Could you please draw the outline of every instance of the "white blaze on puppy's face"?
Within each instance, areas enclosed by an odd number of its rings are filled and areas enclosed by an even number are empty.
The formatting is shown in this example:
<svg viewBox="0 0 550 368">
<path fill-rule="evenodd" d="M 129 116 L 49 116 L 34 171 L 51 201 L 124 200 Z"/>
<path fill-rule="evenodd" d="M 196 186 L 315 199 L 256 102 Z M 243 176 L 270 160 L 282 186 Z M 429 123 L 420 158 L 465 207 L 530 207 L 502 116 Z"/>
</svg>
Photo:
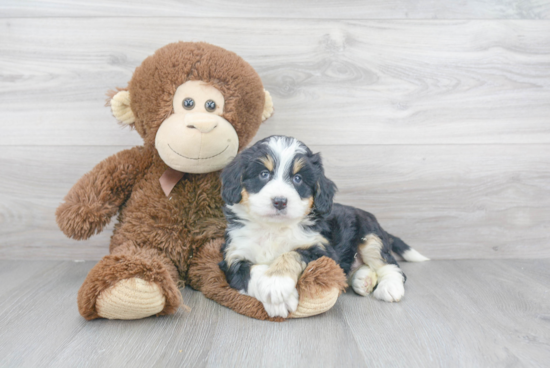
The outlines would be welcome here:
<svg viewBox="0 0 550 368">
<path fill-rule="evenodd" d="M 293 187 L 284 181 L 275 179 L 271 181 L 258 193 L 249 195 L 249 209 L 252 215 L 264 217 L 266 222 L 291 222 L 303 219 L 304 215 L 309 208 L 310 202 L 308 199 L 302 199 Z M 286 198 L 287 202 L 287 207 L 283 210 L 278 210 L 273 206 L 272 199 L 278 197 Z"/>
<path fill-rule="evenodd" d="M 306 154 L 306 150 L 296 139 L 281 137 L 274 137 L 266 143 L 270 149 L 275 167 L 273 169 L 271 180 L 257 193 L 250 193 L 248 197 L 248 203 L 250 215 L 262 217 L 264 221 L 277 223 L 294 222 L 302 220 L 309 213 L 312 203 L 312 198 L 301 198 L 291 181 L 292 166 L 297 154 Z M 286 208 L 279 210 L 273 204 L 274 198 L 282 198 L 286 199 Z"/>
</svg>

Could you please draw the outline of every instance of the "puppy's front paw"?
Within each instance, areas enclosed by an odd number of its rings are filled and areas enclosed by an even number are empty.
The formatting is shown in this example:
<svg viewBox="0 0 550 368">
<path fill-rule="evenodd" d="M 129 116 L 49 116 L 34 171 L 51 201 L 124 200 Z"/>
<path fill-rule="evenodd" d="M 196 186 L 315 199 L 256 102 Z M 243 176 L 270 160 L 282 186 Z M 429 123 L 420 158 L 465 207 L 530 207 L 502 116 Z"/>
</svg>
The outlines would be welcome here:
<svg viewBox="0 0 550 368">
<path fill-rule="evenodd" d="M 291 313 L 295 312 L 298 306 L 299 302 L 299 296 L 298 292 L 296 288 L 294 288 L 292 293 L 291 294 L 288 299 L 285 300 L 285 304 L 289 313 Z"/>
<path fill-rule="evenodd" d="M 264 276 L 260 282 L 259 286 L 260 300 L 263 302 L 274 304 L 281 304 L 291 297 L 292 293 L 296 291 L 294 279 L 286 276 Z"/>
<path fill-rule="evenodd" d="M 267 266 L 259 265 L 253 267 L 251 274 L 251 278 L 249 283 L 248 294 L 261 301 L 270 317 L 286 317 L 297 309 L 299 298 L 295 282 L 291 277 L 274 275 L 272 276 L 266 276 L 265 273 Z"/>
<path fill-rule="evenodd" d="M 282 317 L 286 318 L 291 313 L 295 312 L 298 306 L 299 298 L 297 290 L 295 288 L 292 292 L 283 302 L 278 304 L 265 302 L 262 302 L 264 308 L 270 317 Z"/>
</svg>

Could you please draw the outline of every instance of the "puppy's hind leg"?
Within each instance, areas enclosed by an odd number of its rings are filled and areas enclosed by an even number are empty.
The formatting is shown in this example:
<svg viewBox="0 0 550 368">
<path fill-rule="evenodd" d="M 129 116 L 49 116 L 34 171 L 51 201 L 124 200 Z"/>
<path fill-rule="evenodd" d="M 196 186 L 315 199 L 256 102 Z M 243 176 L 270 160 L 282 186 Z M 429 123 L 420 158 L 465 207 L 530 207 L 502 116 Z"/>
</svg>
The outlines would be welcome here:
<svg viewBox="0 0 550 368">
<path fill-rule="evenodd" d="M 349 279 L 349 283 L 355 292 L 360 295 L 365 296 L 369 295 L 373 290 L 377 283 L 377 276 L 375 272 L 370 268 L 366 265 L 362 265 L 353 273 Z"/>
<path fill-rule="evenodd" d="M 372 295 L 376 298 L 389 302 L 396 302 L 401 300 L 404 295 L 404 286 L 405 276 L 398 266 L 397 263 L 389 251 L 384 252 L 384 246 L 382 239 L 374 234 L 368 234 L 363 240 L 358 249 L 364 263 L 370 267 L 376 274 L 378 279 L 378 284 Z M 383 258 L 382 252 L 385 253 Z"/>
</svg>

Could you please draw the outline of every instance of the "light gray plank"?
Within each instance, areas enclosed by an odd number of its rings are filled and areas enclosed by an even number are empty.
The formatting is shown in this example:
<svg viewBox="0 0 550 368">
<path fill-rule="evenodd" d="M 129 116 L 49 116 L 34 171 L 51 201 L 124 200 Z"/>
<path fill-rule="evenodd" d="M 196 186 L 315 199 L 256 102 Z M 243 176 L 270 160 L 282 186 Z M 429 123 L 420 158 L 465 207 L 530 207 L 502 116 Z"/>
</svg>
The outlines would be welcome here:
<svg viewBox="0 0 550 368">
<path fill-rule="evenodd" d="M 177 366 L 198 367 L 205 366 L 207 358 L 214 336 L 222 307 L 204 297 L 201 293 L 188 288 L 183 290 L 184 301 L 191 309 L 190 313 L 181 309 L 176 315 L 161 317 L 152 317 L 141 320 L 129 321 L 120 321 L 98 320 L 86 324 L 85 328 L 61 349 L 58 355 L 49 364 L 53 367 L 167 367 Z M 122 355 L 121 348 L 125 351 Z"/>
<path fill-rule="evenodd" d="M 433 367 L 497 367 L 506 366 L 545 367 L 550 357 L 550 328 L 542 313 L 550 309 L 550 278 L 547 274 L 535 282 L 531 276 L 509 267 L 509 261 L 487 260 L 463 260 L 459 261 L 436 261 L 420 264 L 401 264 L 408 277 L 405 298 L 399 303 L 385 303 L 370 297 L 360 297 L 349 291 L 341 296 L 335 307 L 325 314 L 306 319 L 275 323 L 257 321 L 239 315 L 208 300 L 198 292 L 183 289 L 184 301 L 193 308 L 190 312 L 179 311 L 175 316 L 149 318 L 135 321 L 82 320 L 76 309 L 76 292 L 93 263 L 53 262 L 47 271 L 34 274 L 7 298 L 0 299 L 0 366 L 5 367 L 37 366 L 46 367 L 120 367 L 185 366 L 247 367 L 268 366 L 302 367 L 306 366 Z M 550 269 L 550 260 L 521 260 L 526 269 L 536 264 Z M 18 270 L 25 269 L 33 274 L 34 262 L 18 261 Z"/>
<path fill-rule="evenodd" d="M 541 311 L 548 310 L 550 305 L 549 278 L 545 278 L 546 285 L 526 282 L 521 273 L 513 271 L 498 261 L 440 261 L 421 264 L 401 264 L 408 277 L 405 297 L 399 304 L 387 304 L 361 297 L 341 298 L 342 306 L 346 311 L 345 316 L 351 331 L 363 353 L 368 366 L 447 367 L 528 366 L 544 367 L 550 357 L 550 330 L 547 323 L 537 315 Z M 543 261 L 548 268 L 548 259 Z"/>
<path fill-rule="evenodd" d="M 345 310 L 338 305 L 325 314 L 305 319 L 300 319 L 278 324 L 258 321 L 238 315 L 227 309 L 222 310 L 214 340 L 208 356 L 208 367 L 219 367 L 224 366 L 231 367 L 240 366 L 243 362 L 246 366 L 277 367 L 333 367 L 340 366 L 344 367 L 363 366 L 361 354 L 356 342 L 350 334 L 349 329 L 344 319 Z"/>
<path fill-rule="evenodd" d="M 62 16 L 80 17 L 93 16 L 129 16 L 145 17 L 152 16 L 177 17 L 252 18 L 310 18 L 333 19 L 493 19 L 548 19 L 550 15 L 550 7 L 548 2 L 542 0 L 512 1 L 500 1 L 494 0 L 478 1 L 468 0 L 464 1 L 442 0 L 435 1 L 421 0 L 408 1 L 402 0 L 369 1 L 353 0 L 325 0 L 312 2 L 305 0 L 300 0 L 289 3 L 283 3 L 273 0 L 254 2 L 254 6 L 245 0 L 217 1 L 170 0 L 158 1 L 108 1 L 74 0 L 69 2 L 54 0 L 44 1 L 38 0 L 28 1 L 6 0 L 0 7 L 0 17 L 29 17 Z"/>
<path fill-rule="evenodd" d="M 550 267 L 547 267 L 547 263 L 545 259 L 529 260 L 512 259 L 510 260 L 502 260 L 498 262 L 508 268 L 509 267 L 523 274 L 535 282 L 543 283 L 550 278 Z M 549 321 L 550 319 L 550 309 L 548 312 Z"/>
<path fill-rule="evenodd" d="M 346 297 L 339 300 L 346 312 L 345 317 L 351 333 L 356 340 L 369 367 L 443 367 L 455 367 L 459 366 L 470 367 L 482 366 L 483 356 L 477 346 L 479 333 L 475 328 L 467 330 L 471 333 L 473 329 L 472 342 L 456 337 L 458 330 L 447 321 L 459 313 L 444 309 L 433 293 L 446 289 L 446 285 L 441 284 L 434 290 L 422 286 L 426 283 L 433 284 L 426 276 L 426 269 L 441 268 L 439 261 L 424 264 L 402 264 L 403 268 L 408 277 L 404 299 L 400 303 L 389 304 L 378 301 L 371 297 L 361 297 L 348 290 Z"/>
<path fill-rule="evenodd" d="M 49 261 L 26 261 L 25 263 L 12 260 L 0 260 L 0 281 L 0 298 L 9 298 L 11 293 L 18 288 L 29 279 L 43 274 L 47 270 L 59 265 L 60 261 L 55 262 Z"/>
<path fill-rule="evenodd" d="M 341 188 L 336 201 L 362 208 L 375 214 L 384 228 L 401 237 L 427 256 L 438 259 L 483 258 L 550 258 L 548 226 L 550 222 L 549 164 L 550 145 L 524 146 L 520 145 L 502 146 L 459 145 L 443 146 L 313 146 L 312 151 L 322 151 L 328 176 Z M 81 176 L 104 158 L 127 147 L 0 147 L 0 164 L 3 174 L 0 181 L 0 259 L 99 259 L 108 252 L 110 228 L 87 241 L 79 242 L 65 238 L 56 225 L 54 215 L 55 209 L 70 188 Z"/>
<path fill-rule="evenodd" d="M 306 140 L 311 144 L 529 144 L 550 142 L 550 73 L 550 21 L 340 21 L 318 20 L 169 18 L 22 18 L 0 20 L 0 108 L 3 125 L 0 145 L 133 145 L 141 141 L 136 133 L 121 129 L 103 106 L 106 91 L 117 86 L 125 86 L 136 66 L 156 49 L 179 38 L 192 41 L 203 40 L 225 47 L 240 54 L 256 68 L 273 96 L 276 110 L 275 116 L 262 126 L 260 135 L 287 134 Z"/>
<path fill-rule="evenodd" d="M 56 263 L 54 267 L 36 273 L 8 295 L 4 295 L 0 301 L 0 367 L 31 367 L 46 366 L 57 354 L 60 349 L 86 326 L 85 320 L 78 314 L 76 301 L 77 291 L 93 263 L 62 262 Z M 29 273 L 33 272 L 33 262 L 21 262 L 21 267 L 25 267 Z"/>
</svg>

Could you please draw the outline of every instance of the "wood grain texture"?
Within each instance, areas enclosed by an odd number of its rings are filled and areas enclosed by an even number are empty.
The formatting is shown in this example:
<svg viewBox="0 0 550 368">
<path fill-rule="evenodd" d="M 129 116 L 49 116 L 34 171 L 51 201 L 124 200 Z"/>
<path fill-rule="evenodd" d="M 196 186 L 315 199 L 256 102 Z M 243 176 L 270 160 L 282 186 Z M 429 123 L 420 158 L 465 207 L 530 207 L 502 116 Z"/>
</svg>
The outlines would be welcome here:
<svg viewBox="0 0 550 368">
<path fill-rule="evenodd" d="M 99 259 L 108 253 L 109 240 L 112 230 L 112 224 L 103 232 L 86 241 L 76 241 L 66 238 L 58 228 L 55 219 L 55 210 L 76 181 L 103 159 L 123 149 L 122 147 L 73 147 L 68 149 L 60 147 L 0 147 L 0 166 L 2 170 L 0 181 L 0 259 L 74 259 Z"/>
<path fill-rule="evenodd" d="M 506 1 L 490 0 L 479 1 L 469 0 L 458 1 L 454 0 L 372 0 L 368 1 L 356 0 L 349 1 L 337 0 L 318 0 L 314 2 L 303 0 L 294 1 L 290 3 L 273 0 L 254 2 L 253 6 L 247 0 L 215 1 L 181 0 L 143 1 L 73 0 L 69 2 L 56 0 L 4 0 L 0 6 L 0 17 L 44 17 L 59 16 L 82 17 L 110 17 L 115 16 L 138 17 L 161 16 L 165 17 L 262 18 L 302 18 L 325 19 L 546 19 L 550 18 L 550 6 L 547 1 L 541 0 Z"/>
<path fill-rule="evenodd" d="M 337 201 L 362 208 L 375 214 L 385 229 L 401 237 L 426 256 L 437 259 L 483 258 L 529 258 L 550 257 L 550 188 L 549 184 L 550 174 L 550 145 L 525 146 L 521 145 L 442 145 L 318 146 L 312 145 L 311 150 L 322 152 L 328 176 L 336 182 L 340 190 Z M 99 259 L 107 253 L 111 228 L 87 241 L 73 241 L 64 236 L 55 224 L 54 211 L 70 188 L 81 176 L 106 157 L 128 147 L 112 146 L 10 147 L 0 147 L 0 222 L 0 259 Z"/>
<path fill-rule="evenodd" d="M 550 21 L 507 20 L 451 21 L 359 21 L 287 19 L 125 18 L 6 18 L 0 20 L 0 106 L 3 125 L 0 145 L 131 145 L 140 143 L 140 138 L 121 129 L 103 106 L 106 91 L 117 86 L 125 86 L 136 66 L 157 48 L 179 39 L 208 41 L 237 52 L 258 70 L 275 103 L 276 115 L 262 126 L 260 135 L 283 134 L 295 136 L 312 144 L 525 144 L 550 143 Z"/>
<path fill-rule="evenodd" d="M 390 232 L 402 237 L 412 246 L 436 259 L 471 258 L 523 258 L 550 257 L 550 185 L 549 145 L 526 146 L 522 145 L 495 145 L 409 146 L 400 145 L 396 146 L 313 147 L 322 152 L 325 160 L 327 175 L 335 180 L 340 189 L 337 201 L 365 209 L 375 214 L 384 228 Z"/>
<path fill-rule="evenodd" d="M 343 299 L 347 308 L 345 317 L 359 346 L 369 347 L 364 352 L 367 366 L 381 367 L 394 366 L 423 366 L 417 363 L 423 361 L 424 366 L 445 367 L 531 366 L 542 367 L 550 352 L 550 331 L 538 313 L 547 309 L 550 298 L 549 288 L 545 283 L 547 278 L 533 279 L 520 272 L 510 269 L 507 264 L 499 261 L 475 261 L 434 262 L 422 264 L 403 264 L 403 268 L 408 276 L 404 303 L 395 304 L 391 310 L 377 304 L 371 305 L 368 299 L 356 297 L 357 300 Z M 396 356 L 406 356 L 408 364 L 398 363 Z M 385 351 L 382 357 L 371 353 Z M 414 336 L 409 335 L 408 331 L 414 331 Z M 373 307 L 366 310 L 365 305 Z M 369 325 L 368 331 L 363 327 Z"/>
<path fill-rule="evenodd" d="M 402 264 L 408 278 L 405 298 L 399 303 L 384 303 L 369 297 L 361 297 L 350 291 L 341 296 L 334 308 L 320 316 L 281 323 L 258 321 L 241 316 L 207 299 L 201 293 L 187 289 L 182 290 L 185 302 L 192 308 L 191 312 L 179 311 L 175 316 L 155 317 L 133 321 L 98 320 L 87 322 L 79 316 L 76 306 L 77 290 L 93 263 L 43 262 L 39 271 L 36 262 L 22 261 L 0 261 L 2 281 L 12 292 L 0 296 L 0 367 L 40 367 L 125 367 L 178 366 L 201 367 L 302 367 L 306 366 L 325 367 L 343 366 L 394 367 L 546 367 L 550 357 L 550 331 L 548 324 L 550 305 L 550 276 L 547 272 L 532 274 L 531 269 L 550 269 L 550 260 L 464 260 L 459 261 L 436 261 L 420 264 Z M 25 281 L 19 283 L 19 275 L 30 275 Z"/>
</svg>

